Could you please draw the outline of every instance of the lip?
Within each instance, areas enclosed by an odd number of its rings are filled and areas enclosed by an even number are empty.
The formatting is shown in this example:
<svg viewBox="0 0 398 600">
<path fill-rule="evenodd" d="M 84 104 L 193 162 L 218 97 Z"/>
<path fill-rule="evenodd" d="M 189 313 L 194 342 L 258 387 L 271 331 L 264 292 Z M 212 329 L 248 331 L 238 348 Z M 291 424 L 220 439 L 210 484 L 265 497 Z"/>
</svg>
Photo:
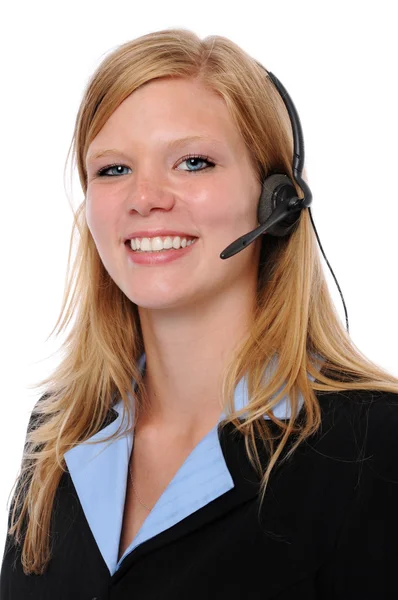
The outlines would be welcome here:
<svg viewBox="0 0 398 600">
<path fill-rule="evenodd" d="M 186 232 L 179 231 L 173 230 L 163 229 L 159 229 L 147 230 L 146 231 L 142 230 L 136 231 L 129 234 L 124 238 L 124 242 L 133 238 L 141 238 L 145 237 L 150 238 L 154 237 L 175 236 L 183 237 L 187 238 L 194 238 L 198 237 Z"/>
<path fill-rule="evenodd" d="M 128 255 L 128 259 L 137 264 L 157 266 L 158 265 L 168 263 L 183 257 L 188 254 L 197 243 L 195 242 L 190 245 L 179 249 L 172 249 L 155 252 L 134 252 L 128 243 L 125 243 L 126 251 Z"/>
</svg>

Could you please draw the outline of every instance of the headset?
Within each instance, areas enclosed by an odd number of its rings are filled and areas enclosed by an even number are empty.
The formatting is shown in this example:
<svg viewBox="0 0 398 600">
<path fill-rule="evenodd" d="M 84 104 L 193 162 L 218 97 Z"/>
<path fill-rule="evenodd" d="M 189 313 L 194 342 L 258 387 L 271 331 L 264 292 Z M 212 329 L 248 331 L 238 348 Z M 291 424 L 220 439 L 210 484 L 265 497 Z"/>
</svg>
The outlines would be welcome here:
<svg viewBox="0 0 398 600">
<path fill-rule="evenodd" d="M 332 269 L 323 250 L 312 216 L 310 205 L 312 201 L 312 194 L 307 184 L 302 178 L 302 174 L 304 163 L 304 140 L 299 116 L 292 100 L 285 88 L 275 75 L 264 68 L 257 60 L 259 66 L 265 70 L 281 97 L 289 114 L 293 135 L 293 162 L 292 166 L 294 179 L 303 192 L 303 198 L 298 198 L 296 190 L 292 181 L 286 174 L 276 173 L 267 177 L 262 184 L 262 191 L 259 201 L 257 214 L 259 226 L 252 231 L 240 237 L 223 250 L 220 255 L 220 259 L 226 259 L 236 254 L 248 246 L 262 234 L 268 233 L 270 235 L 280 237 L 290 234 L 299 220 L 300 213 L 303 208 L 308 208 L 311 221 L 319 246 L 338 288 L 344 307 L 347 330 L 349 334 L 349 327 L 347 311 L 342 292 Z"/>
</svg>

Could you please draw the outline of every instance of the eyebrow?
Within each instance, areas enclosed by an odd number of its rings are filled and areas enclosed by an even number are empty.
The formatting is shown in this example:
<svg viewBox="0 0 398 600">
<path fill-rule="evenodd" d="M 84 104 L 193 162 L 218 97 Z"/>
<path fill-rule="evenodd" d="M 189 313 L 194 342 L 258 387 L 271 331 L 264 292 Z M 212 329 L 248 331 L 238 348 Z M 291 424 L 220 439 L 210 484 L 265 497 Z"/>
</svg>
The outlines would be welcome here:
<svg viewBox="0 0 398 600">
<path fill-rule="evenodd" d="M 206 136 L 201 136 L 198 135 L 194 136 L 189 136 L 169 141 L 165 146 L 169 149 L 173 149 L 189 142 L 202 141 L 208 142 L 212 143 L 216 145 L 222 145 L 222 142 L 213 138 Z M 89 153 L 86 158 L 87 162 L 94 159 L 113 154 L 117 154 L 127 159 L 129 158 L 127 154 L 122 151 L 115 149 L 109 149 L 103 150 L 101 149 L 94 153 L 93 154 Z"/>
</svg>

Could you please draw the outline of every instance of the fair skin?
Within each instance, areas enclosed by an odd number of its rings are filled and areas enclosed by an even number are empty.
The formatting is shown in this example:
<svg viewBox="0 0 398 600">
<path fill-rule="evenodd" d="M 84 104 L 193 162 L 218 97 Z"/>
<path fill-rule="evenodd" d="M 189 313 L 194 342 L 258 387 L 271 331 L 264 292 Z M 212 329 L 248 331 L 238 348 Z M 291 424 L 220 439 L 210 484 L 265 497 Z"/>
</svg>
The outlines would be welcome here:
<svg viewBox="0 0 398 600">
<path fill-rule="evenodd" d="M 246 335 L 253 313 L 261 238 L 233 257 L 223 260 L 218 256 L 233 240 L 257 227 L 257 206 L 261 191 L 249 153 L 223 99 L 194 79 L 167 78 L 150 82 L 134 92 L 117 108 L 91 143 L 87 155 L 88 185 L 86 199 L 86 219 L 103 263 L 111 277 L 128 298 L 138 306 L 147 360 L 145 383 L 150 399 L 150 408 L 139 421 L 141 434 L 149 446 L 152 441 L 164 440 L 164 447 L 170 447 L 172 440 L 182 446 L 194 438 L 196 442 L 219 420 L 221 375 L 234 350 Z M 191 251 L 183 257 L 165 264 L 155 265 L 134 264 L 129 258 L 123 241 L 130 232 L 160 227 L 186 232 L 198 238 Z M 216 141 L 201 140 L 168 144 L 187 136 L 204 136 Z M 108 177 L 98 177 L 98 170 L 113 163 L 125 166 L 108 170 Z M 192 162 L 183 157 L 189 154 L 207 155 L 214 167 L 199 158 Z M 92 154 L 107 149 L 117 150 L 106 156 L 94 159 Z"/>
</svg>

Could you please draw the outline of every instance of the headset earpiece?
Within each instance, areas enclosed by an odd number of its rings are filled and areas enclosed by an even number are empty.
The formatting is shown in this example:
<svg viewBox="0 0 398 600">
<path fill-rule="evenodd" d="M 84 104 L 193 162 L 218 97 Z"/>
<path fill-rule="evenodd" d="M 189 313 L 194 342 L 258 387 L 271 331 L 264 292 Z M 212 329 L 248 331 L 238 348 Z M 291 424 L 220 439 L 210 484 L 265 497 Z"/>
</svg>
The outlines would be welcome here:
<svg viewBox="0 0 398 600">
<path fill-rule="evenodd" d="M 302 176 L 304 164 L 304 141 L 299 116 L 291 98 L 282 84 L 275 75 L 265 69 L 261 63 L 256 63 L 267 73 L 281 97 L 289 114 L 293 135 L 293 152 L 292 173 L 295 181 L 303 194 L 303 198 L 298 198 L 296 188 L 292 180 L 285 174 L 271 174 L 263 181 L 262 192 L 258 202 L 257 215 L 259 225 L 253 230 L 239 237 L 220 253 L 220 259 L 228 259 L 246 248 L 260 236 L 268 233 L 273 236 L 280 237 L 288 235 L 298 223 L 303 208 L 308 208 L 310 219 L 322 253 L 334 278 L 342 299 L 346 318 L 347 332 L 349 332 L 348 317 L 345 302 L 335 275 L 326 257 L 319 239 L 310 209 L 312 198 L 311 190 Z"/>
<path fill-rule="evenodd" d="M 282 203 L 287 205 L 291 199 L 298 199 L 296 189 L 291 180 L 286 174 L 272 174 L 265 179 L 263 183 L 261 195 L 259 199 L 257 216 L 260 225 L 264 223 L 270 216 L 277 206 Z M 281 237 L 289 234 L 299 219 L 301 211 L 295 211 L 289 215 L 282 221 L 270 227 L 266 233 L 274 236 Z"/>
</svg>

